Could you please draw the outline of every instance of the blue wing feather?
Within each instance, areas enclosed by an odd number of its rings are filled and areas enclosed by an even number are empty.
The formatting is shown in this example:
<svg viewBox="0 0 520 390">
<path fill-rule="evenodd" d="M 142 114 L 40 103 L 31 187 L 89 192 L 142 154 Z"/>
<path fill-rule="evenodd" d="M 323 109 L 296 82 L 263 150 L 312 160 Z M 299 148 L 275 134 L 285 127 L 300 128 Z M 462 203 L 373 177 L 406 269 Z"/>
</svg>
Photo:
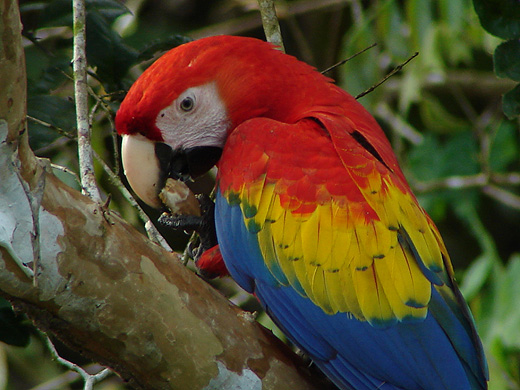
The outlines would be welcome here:
<svg viewBox="0 0 520 390">
<path fill-rule="evenodd" d="M 431 305 L 427 316 L 422 322 L 400 323 L 382 329 L 373 327 L 367 322 L 358 320 L 346 313 L 328 314 L 290 286 L 281 285 L 265 265 L 256 236 L 246 228 L 240 206 L 228 204 L 225 198 L 217 190 L 216 211 L 217 234 L 221 250 L 227 266 L 235 281 L 248 291 L 255 294 L 276 323 L 294 343 L 307 352 L 315 362 L 340 388 L 395 390 L 401 389 L 456 390 L 484 389 L 485 382 L 478 357 L 480 352 L 473 342 L 471 334 L 439 293 L 433 287 Z"/>
</svg>

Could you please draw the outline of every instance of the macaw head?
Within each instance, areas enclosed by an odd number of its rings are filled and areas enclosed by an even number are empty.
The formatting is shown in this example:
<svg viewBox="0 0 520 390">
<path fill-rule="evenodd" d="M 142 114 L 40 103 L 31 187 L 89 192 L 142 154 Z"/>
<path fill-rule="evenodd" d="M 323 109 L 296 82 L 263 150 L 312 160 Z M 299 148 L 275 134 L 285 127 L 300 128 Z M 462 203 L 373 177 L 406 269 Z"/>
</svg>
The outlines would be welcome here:
<svg viewBox="0 0 520 390">
<path fill-rule="evenodd" d="M 324 83 L 312 83 L 315 78 L 327 79 L 311 67 L 277 50 L 270 44 L 251 38 L 224 36 L 218 36 L 187 43 L 171 50 L 161 57 L 141 75 L 128 92 L 117 113 L 115 122 L 118 133 L 122 136 L 122 158 L 126 176 L 137 195 L 146 203 L 157 208 L 161 206 L 158 195 L 167 177 L 183 180 L 203 174 L 218 162 L 228 135 L 243 122 L 255 117 L 266 117 L 288 123 L 295 122 L 305 114 L 303 108 L 316 96 L 321 96 L 310 86 Z"/>
</svg>

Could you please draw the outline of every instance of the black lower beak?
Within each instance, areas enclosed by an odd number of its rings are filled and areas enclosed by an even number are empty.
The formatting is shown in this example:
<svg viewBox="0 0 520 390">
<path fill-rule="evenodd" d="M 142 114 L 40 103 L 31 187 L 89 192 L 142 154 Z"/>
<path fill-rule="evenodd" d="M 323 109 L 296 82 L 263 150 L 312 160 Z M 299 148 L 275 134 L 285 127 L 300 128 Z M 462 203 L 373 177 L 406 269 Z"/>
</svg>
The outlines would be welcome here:
<svg viewBox="0 0 520 390">
<path fill-rule="evenodd" d="M 217 163 L 221 156 L 222 152 L 222 148 L 211 146 L 205 146 L 174 150 L 167 144 L 159 142 L 155 144 L 155 153 L 159 162 L 161 173 L 160 181 L 163 186 L 167 178 L 172 178 L 176 180 L 187 181 L 192 178 L 200 176 L 208 171 Z"/>
</svg>

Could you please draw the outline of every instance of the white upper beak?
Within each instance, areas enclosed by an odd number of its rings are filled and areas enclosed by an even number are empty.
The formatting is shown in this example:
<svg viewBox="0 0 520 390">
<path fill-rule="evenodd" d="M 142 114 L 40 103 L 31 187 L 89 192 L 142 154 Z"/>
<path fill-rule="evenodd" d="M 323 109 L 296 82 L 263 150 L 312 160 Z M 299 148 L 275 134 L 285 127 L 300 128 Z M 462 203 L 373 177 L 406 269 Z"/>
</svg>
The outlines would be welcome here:
<svg viewBox="0 0 520 390">
<path fill-rule="evenodd" d="M 156 208 L 161 208 L 162 204 L 158 196 L 159 191 L 160 171 L 159 162 L 155 153 L 155 143 L 140 134 L 134 135 L 123 135 L 122 140 L 122 162 L 125 174 L 130 185 L 139 198 L 149 205 Z"/>
</svg>

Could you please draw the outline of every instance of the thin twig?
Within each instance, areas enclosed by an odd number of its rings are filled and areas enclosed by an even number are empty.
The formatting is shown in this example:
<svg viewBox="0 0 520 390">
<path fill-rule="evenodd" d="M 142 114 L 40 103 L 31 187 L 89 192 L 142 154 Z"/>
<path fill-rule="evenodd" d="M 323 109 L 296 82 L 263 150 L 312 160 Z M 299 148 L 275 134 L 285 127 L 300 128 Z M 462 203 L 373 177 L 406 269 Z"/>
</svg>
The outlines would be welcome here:
<svg viewBox="0 0 520 390">
<path fill-rule="evenodd" d="M 418 145 L 422 142 L 423 138 L 422 134 L 416 130 L 401 117 L 397 114 L 391 110 L 387 103 L 381 102 L 376 106 L 375 111 L 380 118 L 384 118 L 382 119 L 391 126 L 393 131 L 400 136 L 406 139 L 414 145 Z"/>
<path fill-rule="evenodd" d="M 520 185 L 520 173 L 512 172 L 508 172 L 510 173 L 491 173 L 491 180 L 492 182 L 497 184 L 516 185 Z"/>
<path fill-rule="evenodd" d="M 166 241 L 162 236 L 150 219 L 132 195 L 121 181 L 119 177 L 94 150 L 94 156 L 108 176 L 113 185 L 117 187 L 123 196 L 138 212 L 139 217 L 144 223 L 149 238 L 154 242 L 161 246 L 169 252 L 173 251 Z"/>
<path fill-rule="evenodd" d="M 30 390 L 49 390 L 62 389 L 69 388 L 71 384 L 72 384 L 82 377 L 76 371 L 66 371 L 64 373 L 44 382 L 37 385 L 31 388 Z M 87 372 L 100 371 L 104 368 L 97 363 L 92 363 L 84 367 Z"/>
<path fill-rule="evenodd" d="M 413 59 L 418 56 L 419 52 L 415 52 L 414 54 L 403 63 L 397 66 L 389 73 L 379 82 L 365 91 L 355 96 L 355 99 L 358 99 L 362 97 L 371 92 L 386 81 L 391 77 L 398 72 Z"/>
<path fill-rule="evenodd" d="M 75 139 L 75 136 L 63 129 L 59 127 L 31 116 L 27 114 L 27 119 L 57 132 L 61 135 L 62 135 L 68 138 Z"/>
<path fill-rule="evenodd" d="M 517 210 L 520 210 L 520 197 L 508 191 L 496 186 L 492 185 L 488 185 L 483 187 L 482 191 L 487 195 L 492 198 L 508 206 Z"/>
<path fill-rule="evenodd" d="M 90 128 L 88 112 L 88 106 L 86 49 L 86 19 L 85 0 L 73 0 L 73 26 L 74 34 L 73 43 L 74 50 L 73 57 L 73 67 L 75 98 L 78 139 L 78 150 L 81 184 L 82 182 L 82 193 L 86 195 L 96 202 L 101 202 L 101 197 L 94 177 L 92 150 L 90 139 Z"/>
<path fill-rule="evenodd" d="M 351 12 L 351 17 L 355 26 L 359 27 L 365 23 L 365 19 L 363 15 L 364 11 L 363 12 L 363 7 L 360 0 L 351 0 L 350 4 Z"/>
<path fill-rule="evenodd" d="M 157 229 L 150 219 L 148 218 L 144 225 L 145 229 L 150 240 L 154 242 L 162 247 L 169 252 L 173 252 L 173 250 L 169 245 L 166 240 L 162 235 Z M 141 219 L 144 217 L 140 215 Z M 145 212 L 141 210 L 141 212 L 143 212 L 144 213 Z"/>
<path fill-rule="evenodd" d="M 477 187 L 483 187 L 489 184 L 489 178 L 485 173 L 480 173 L 475 175 L 459 176 L 452 176 L 444 178 L 437 180 L 433 180 L 426 182 L 414 182 L 413 186 L 416 191 L 422 193 L 429 192 L 440 189 L 459 189 Z"/>
<path fill-rule="evenodd" d="M 274 3 L 274 0 L 258 0 L 258 4 L 260 9 L 262 19 L 262 23 L 266 37 L 267 41 L 279 47 L 282 52 L 285 52 L 279 23 L 278 19 L 276 15 L 276 11 Z"/>
<path fill-rule="evenodd" d="M 34 151 L 35 155 L 40 155 L 48 153 L 55 149 L 64 147 L 64 145 L 70 141 L 77 141 L 76 133 L 69 132 L 59 127 L 31 116 L 27 115 L 27 119 L 45 127 L 49 128 L 51 130 L 55 131 L 63 137 L 58 138 L 50 143 Z"/>
<path fill-rule="evenodd" d="M 66 367 L 70 370 L 78 373 L 82 377 L 84 381 L 84 385 L 83 390 L 93 390 L 93 385 L 101 381 L 113 373 L 110 369 L 106 368 L 102 370 L 96 374 L 90 374 L 81 367 L 76 364 L 65 359 L 60 356 L 57 351 L 54 345 L 48 336 L 44 334 L 45 343 L 51 354 L 60 364 Z"/>
<path fill-rule="evenodd" d="M 101 96 L 97 95 L 95 91 L 89 86 L 88 88 L 90 96 L 92 96 L 99 104 L 107 115 L 106 117 L 110 124 L 111 132 L 111 136 L 113 144 L 114 158 L 115 165 L 113 171 L 118 174 L 120 171 L 120 158 L 118 148 L 117 134 L 114 123 L 113 118 L 113 112 L 107 103 L 104 99 L 113 95 L 114 94 L 106 94 Z"/>
<path fill-rule="evenodd" d="M 463 93 L 462 89 L 459 85 L 451 83 L 446 83 L 446 86 L 453 96 L 469 121 L 473 123 L 477 121 L 478 117 L 477 111 L 472 105 L 467 96 Z"/>
<path fill-rule="evenodd" d="M 68 137 L 62 136 L 47 144 L 39 148 L 34 150 L 34 154 L 38 156 L 46 155 L 56 150 L 58 150 L 63 151 L 66 146 L 72 139 Z"/>
<path fill-rule="evenodd" d="M 182 262 L 185 267 L 188 263 L 190 259 L 190 253 L 191 245 L 195 243 L 199 238 L 199 236 L 197 232 L 193 232 L 190 237 L 188 242 L 183 252 L 182 257 Z"/>
<path fill-rule="evenodd" d="M 520 185 L 520 173 L 514 172 L 505 174 L 480 172 L 479 174 L 463 176 L 452 176 L 441 179 L 424 182 L 413 182 L 413 186 L 414 190 L 420 193 L 430 192 L 435 190 L 446 189 L 482 188 L 482 192 L 500 202 L 513 208 L 520 210 L 520 197 L 513 193 L 497 186 L 499 185 Z"/>
<path fill-rule="evenodd" d="M 96 99 L 96 101 L 94 105 L 91 109 L 89 115 L 89 120 L 88 118 L 89 123 L 93 123 L 94 117 L 97 110 L 101 103 L 102 102 L 98 99 Z M 87 89 L 90 90 L 90 87 Z"/>
<path fill-rule="evenodd" d="M 327 24 L 326 31 L 324 31 L 325 41 L 328 43 L 324 49 L 322 57 L 322 63 L 330 63 L 337 58 L 337 54 L 341 45 L 340 44 L 341 39 L 343 38 L 342 34 L 336 33 L 341 30 L 343 21 L 347 12 L 344 8 L 340 8 L 334 12 L 332 12 Z"/>
<path fill-rule="evenodd" d="M 324 74 L 344 64 L 357 56 L 374 47 L 377 46 L 377 43 L 373 43 L 373 44 L 358 52 L 349 57 L 348 58 L 337 63 L 322 71 L 320 72 L 323 74 Z"/>
<path fill-rule="evenodd" d="M 80 184 L 81 186 L 81 182 L 79 177 L 76 172 L 75 172 L 68 168 L 54 163 L 51 163 L 51 167 L 54 169 L 70 175 L 75 179 L 79 186 Z"/>
<path fill-rule="evenodd" d="M 499 109 L 495 104 L 490 104 L 478 117 L 473 123 L 474 132 L 477 136 L 479 143 L 479 149 L 478 160 L 481 167 L 481 171 L 489 175 L 491 175 L 492 170 L 490 164 L 490 159 L 491 147 L 499 127 L 497 126 L 491 126 L 492 123 L 497 123 L 499 119 L 495 117 Z"/>
</svg>

